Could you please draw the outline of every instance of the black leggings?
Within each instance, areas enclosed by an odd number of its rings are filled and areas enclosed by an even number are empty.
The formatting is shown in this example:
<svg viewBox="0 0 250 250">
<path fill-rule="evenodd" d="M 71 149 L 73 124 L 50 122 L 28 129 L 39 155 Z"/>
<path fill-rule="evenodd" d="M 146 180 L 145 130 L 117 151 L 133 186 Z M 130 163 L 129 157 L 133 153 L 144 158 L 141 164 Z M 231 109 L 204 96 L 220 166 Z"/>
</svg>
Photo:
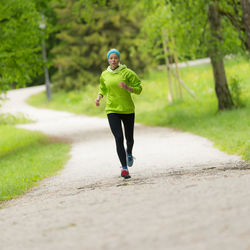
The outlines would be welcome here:
<svg viewBox="0 0 250 250">
<path fill-rule="evenodd" d="M 111 130 L 115 138 L 116 144 L 117 153 L 121 162 L 122 166 L 127 166 L 126 159 L 126 152 L 124 146 L 124 140 L 122 127 L 121 122 L 122 121 L 124 126 L 126 142 L 127 142 L 127 153 L 132 154 L 132 150 L 134 142 L 133 133 L 134 135 L 134 121 L 135 115 L 134 113 L 128 114 L 122 114 L 112 113 L 107 115 Z"/>
</svg>

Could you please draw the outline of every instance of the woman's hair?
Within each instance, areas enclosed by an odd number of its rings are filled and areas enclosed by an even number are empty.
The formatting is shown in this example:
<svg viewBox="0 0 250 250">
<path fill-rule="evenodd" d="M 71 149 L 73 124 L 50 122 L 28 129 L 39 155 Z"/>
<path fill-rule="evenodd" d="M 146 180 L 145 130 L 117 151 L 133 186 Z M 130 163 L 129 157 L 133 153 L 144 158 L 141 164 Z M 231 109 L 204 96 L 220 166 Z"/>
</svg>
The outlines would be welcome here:
<svg viewBox="0 0 250 250">
<path fill-rule="evenodd" d="M 118 55 L 119 60 L 120 62 L 120 52 L 117 50 L 113 48 L 114 49 L 109 50 L 107 54 L 107 61 L 109 58 L 110 54 L 115 53 Z"/>
</svg>

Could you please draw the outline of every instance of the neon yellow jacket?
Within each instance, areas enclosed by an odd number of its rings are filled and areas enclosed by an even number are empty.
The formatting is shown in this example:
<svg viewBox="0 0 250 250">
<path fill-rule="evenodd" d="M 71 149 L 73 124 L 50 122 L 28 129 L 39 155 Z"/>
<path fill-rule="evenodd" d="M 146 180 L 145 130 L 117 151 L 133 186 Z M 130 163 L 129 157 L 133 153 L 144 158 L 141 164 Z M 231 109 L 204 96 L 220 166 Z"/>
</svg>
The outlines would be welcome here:
<svg viewBox="0 0 250 250">
<path fill-rule="evenodd" d="M 120 82 L 125 82 L 129 86 L 133 88 L 133 93 L 139 95 L 142 90 L 141 81 L 136 74 L 136 73 L 129 69 L 124 65 L 119 65 L 118 69 L 112 70 L 108 66 L 107 70 L 103 71 L 100 77 L 100 84 L 99 93 L 103 96 L 107 95 L 106 106 L 105 110 L 107 114 L 112 113 L 129 114 L 135 112 L 135 107 L 130 92 L 119 87 L 118 84 Z"/>
</svg>

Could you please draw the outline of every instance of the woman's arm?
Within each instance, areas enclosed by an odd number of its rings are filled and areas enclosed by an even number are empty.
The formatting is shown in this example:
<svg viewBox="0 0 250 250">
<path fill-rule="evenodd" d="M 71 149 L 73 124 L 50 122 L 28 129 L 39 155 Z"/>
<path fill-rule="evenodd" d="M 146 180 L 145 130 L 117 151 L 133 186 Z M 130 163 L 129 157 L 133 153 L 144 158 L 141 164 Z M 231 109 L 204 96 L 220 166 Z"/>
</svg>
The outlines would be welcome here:
<svg viewBox="0 0 250 250">
<path fill-rule="evenodd" d="M 127 84 L 126 85 L 131 89 L 126 89 L 131 92 L 138 95 L 140 94 L 142 90 L 141 81 L 135 72 L 129 69 L 128 69 L 124 70 L 124 71 L 123 75 L 126 80 Z M 133 90 L 131 91 L 129 90 L 131 90 Z"/>
<path fill-rule="evenodd" d="M 106 93 L 107 91 L 104 81 L 102 74 L 100 77 L 100 81 L 99 92 L 95 101 L 96 106 L 100 106 L 100 101 Z"/>
<path fill-rule="evenodd" d="M 95 101 L 96 106 L 100 106 L 100 100 L 104 97 L 100 94 L 99 93 Z"/>
</svg>

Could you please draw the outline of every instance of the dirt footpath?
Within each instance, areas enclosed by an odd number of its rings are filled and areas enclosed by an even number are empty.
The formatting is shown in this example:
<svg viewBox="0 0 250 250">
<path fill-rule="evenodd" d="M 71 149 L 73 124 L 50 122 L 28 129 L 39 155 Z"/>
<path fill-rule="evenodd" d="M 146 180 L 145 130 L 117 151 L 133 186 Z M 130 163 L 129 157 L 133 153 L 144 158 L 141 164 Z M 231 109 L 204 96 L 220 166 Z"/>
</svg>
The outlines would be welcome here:
<svg viewBox="0 0 250 250">
<path fill-rule="evenodd" d="M 8 202 L 4 208 L 0 209 L 0 250 L 56 250 L 100 250 L 120 250 L 187 249 L 250 250 L 250 167 L 237 156 L 228 155 L 214 148 L 211 142 L 201 137 L 164 128 L 136 125 L 134 153 L 136 157 L 135 165 L 130 169 L 132 178 L 127 180 L 119 177 L 120 171 L 113 138 L 109 130 L 107 120 L 42 109 L 33 108 L 25 104 L 24 100 L 29 96 L 42 90 L 42 86 L 8 92 L 9 100 L 0 110 L 13 113 L 22 112 L 38 122 L 19 126 L 31 130 L 39 130 L 45 133 L 72 142 L 71 158 L 63 170 L 53 177 L 46 179 L 21 198 Z"/>
</svg>

